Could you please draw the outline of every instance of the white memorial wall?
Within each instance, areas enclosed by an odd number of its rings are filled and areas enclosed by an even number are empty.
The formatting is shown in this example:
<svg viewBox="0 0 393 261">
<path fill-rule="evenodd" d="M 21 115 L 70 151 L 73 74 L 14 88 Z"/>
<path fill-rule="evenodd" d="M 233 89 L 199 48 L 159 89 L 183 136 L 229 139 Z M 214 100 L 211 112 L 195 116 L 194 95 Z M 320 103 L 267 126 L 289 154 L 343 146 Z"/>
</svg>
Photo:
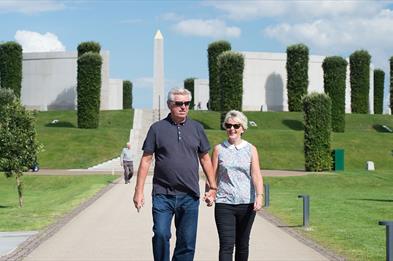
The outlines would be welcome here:
<svg viewBox="0 0 393 261">
<path fill-rule="evenodd" d="M 75 109 L 77 100 L 76 88 L 77 84 L 77 52 L 43 52 L 39 53 L 23 53 L 22 70 L 22 79 L 21 102 L 29 109 L 35 109 L 43 111 L 50 110 Z M 116 80 L 110 84 L 109 73 L 109 51 L 102 51 L 101 54 L 103 61 L 101 74 L 102 78 L 101 89 L 101 110 L 113 110 L 122 108 L 122 80 Z"/>
<path fill-rule="evenodd" d="M 288 111 L 287 90 L 286 53 L 250 52 L 240 52 L 244 55 L 243 92 L 242 110 L 247 111 Z M 308 92 L 317 92 L 324 93 L 323 82 L 323 73 L 322 64 L 325 56 L 309 55 L 309 66 L 308 75 L 309 81 Z M 196 79 L 194 83 L 195 106 L 200 101 L 208 101 L 209 97 L 209 82 L 205 79 Z M 351 113 L 350 99 L 349 64 L 347 70 L 345 106 L 345 112 Z M 369 112 L 373 114 L 373 65 L 370 65 L 370 72 Z M 207 109 L 205 106 L 201 109 Z"/>
</svg>

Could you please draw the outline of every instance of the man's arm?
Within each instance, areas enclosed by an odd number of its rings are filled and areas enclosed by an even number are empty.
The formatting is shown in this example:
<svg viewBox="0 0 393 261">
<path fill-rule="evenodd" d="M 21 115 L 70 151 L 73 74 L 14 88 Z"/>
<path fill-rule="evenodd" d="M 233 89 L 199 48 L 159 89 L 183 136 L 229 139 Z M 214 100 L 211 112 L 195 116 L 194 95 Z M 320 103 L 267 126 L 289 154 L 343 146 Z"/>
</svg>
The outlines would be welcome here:
<svg viewBox="0 0 393 261">
<path fill-rule="evenodd" d="M 133 200 L 134 204 L 138 211 L 143 206 L 144 202 L 144 184 L 145 186 L 146 177 L 152 161 L 153 154 L 151 154 L 143 153 L 138 170 L 137 177 L 137 179 L 135 189 Z"/>
<path fill-rule="evenodd" d="M 215 175 L 210 157 L 208 153 L 207 152 L 203 154 L 200 154 L 199 156 L 200 162 L 206 177 L 209 184 L 210 189 L 207 193 L 209 194 L 207 196 L 212 200 L 214 201 L 216 197 L 217 187 L 217 185 Z"/>
</svg>

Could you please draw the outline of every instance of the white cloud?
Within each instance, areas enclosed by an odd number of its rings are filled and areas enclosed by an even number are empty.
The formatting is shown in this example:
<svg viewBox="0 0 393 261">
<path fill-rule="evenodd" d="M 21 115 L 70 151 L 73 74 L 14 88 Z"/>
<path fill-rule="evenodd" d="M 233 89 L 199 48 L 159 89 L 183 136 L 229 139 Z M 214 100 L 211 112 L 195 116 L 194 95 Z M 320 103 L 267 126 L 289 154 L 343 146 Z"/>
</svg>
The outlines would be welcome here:
<svg viewBox="0 0 393 261">
<path fill-rule="evenodd" d="M 348 15 L 352 16 L 357 15 L 363 16 L 374 14 L 384 6 L 387 6 L 389 3 L 385 1 L 317 1 L 250 1 L 244 0 L 242 1 L 207 1 L 206 4 L 214 7 L 225 12 L 229 18 L 241 20 L 246 20 L 259 18 L 272 17 L 277 18 L 279 17 L 292 20 L 305 20 L 326 17 L 340 17 Z"/>
<path fill-rule="evenodd" d="M 59 40 L 57 36 L 53 34 L 48 32 L 44 34 L 42 34 L 35 32 L 28 31 L 18 30 L 15 35 L 15 39 L 18 43 L 22 45 L 23 49 L 23 52 L 48 52 L 61 51 L 65 51 L 65 47 Z"/>
<path fill-rule="evenodd" d="M 385 9 L 374 16 L 370 17 L 331 19 L 321 19 L 310 22 L 290 24 L 288 23 L 282 23 L 266 27 L 263 31 L 266 35 L 279 41 L 285 44 L 289 44 L 299 42 L 304 42 L 316 51 L 332 53 L 335 52 L 350 52 L 361 48 L 371 50 L 384 50 L 393 52 L 393 38 L 389 36 L 393 35 L 393 11 Z"/>
<path fill-rule="evenodd" d="M 62 2 L 54 0 L 38 0 L 34 1 L 28 0 L 1 0 L 0 3 L 0 12 L 15 12 L 29 14 L 39 13 L 41 12 L 56 11 L 61 10 L 65 8 L 65 6 Z"/>
<path fill-rule="evenodd" d="M 174 30 L 180 33 L 187 35 L 206 37 L 220 38 L 222 37 L 227 38 L 235 38 L 240 36 L 241 32 L 240 28 L 236 27 L 231 27 L 227 26 L 225 22 L 217 19 L 209 20 L 194 19 L 185 20 L 181 21 L 174 26 Z"/>
</svg>

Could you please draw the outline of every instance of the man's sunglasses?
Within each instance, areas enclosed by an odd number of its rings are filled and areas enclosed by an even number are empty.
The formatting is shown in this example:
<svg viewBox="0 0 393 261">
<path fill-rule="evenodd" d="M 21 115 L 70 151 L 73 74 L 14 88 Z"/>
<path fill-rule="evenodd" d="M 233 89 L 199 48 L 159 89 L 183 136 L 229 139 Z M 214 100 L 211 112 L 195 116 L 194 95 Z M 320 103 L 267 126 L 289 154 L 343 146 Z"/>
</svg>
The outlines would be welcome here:
<svg viewBox="0 0 393 261">
<path fill-rule="evenodd" d="M 189 106 L 190 105 L 190 101 L 184 101 L 186 102 L 179 101 L 175 101 L 174 104 L 179 107 L 184 106 L 182 105 Z"/>
<path fill-rule="evenodd" d="M 226 129 L 232 129 L 230 128 L 234 127 L 234 129 L 239 129 L 241 126 L 241 124 L 234 124 L 226 123 L 224 124 Z"/>
</svg>

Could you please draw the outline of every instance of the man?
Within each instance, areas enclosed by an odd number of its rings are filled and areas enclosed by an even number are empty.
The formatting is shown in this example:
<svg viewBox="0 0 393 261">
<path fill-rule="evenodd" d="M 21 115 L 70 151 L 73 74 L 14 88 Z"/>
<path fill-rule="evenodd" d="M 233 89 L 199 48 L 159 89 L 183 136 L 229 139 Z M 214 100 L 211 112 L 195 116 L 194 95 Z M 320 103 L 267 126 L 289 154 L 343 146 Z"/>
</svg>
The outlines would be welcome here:
<svg viewBox="0 0 393 261">
<path fill-rule="evenodd" d="M 209 153 L 210 147 L 202 125 L 188 118 L 189 105 L 192 97 L 190 92 L 185 89 L 171 89 L 168 95 L 167 104 L 171 112 L 166 118 L 155 123 L 150 127 L 142 148 L 144 152 L 139 167 L 133 202 L 138 211 L 143 206 L 144 200 L 143 191 L 146 177 L 154 154 L 155 158 L 155 166 L 153 180 L 152 202 L 153 208 L 153 253 L 155 261 L 169 261 L 170 253 L 171 221 L 175 216 L 176 234 L 176 244 L 172 259 L 174 261 L 190 261 L 194 258 L 197 229 L 199 202 L 199 177 L 198 170 L 199 166 L 198 158 L 210 185 L 210 189 L 206 194 L 206 198 L 209 205 L 215 198 L 217 189 Z"/>
<path fill-rule="evenodd" d="M 126 145 L 127 147 L 122 150 L 120 157 L 120 163 L 122 167 L 123 165 L 124 171 L 124 176 L 125 184 L 126 184 L 130 183 L 130 179 L 132 178 L 134 172 L 133 171 L 133 164 L 131 152 L 131 144 L 129 141 Z"/>
</svg>

